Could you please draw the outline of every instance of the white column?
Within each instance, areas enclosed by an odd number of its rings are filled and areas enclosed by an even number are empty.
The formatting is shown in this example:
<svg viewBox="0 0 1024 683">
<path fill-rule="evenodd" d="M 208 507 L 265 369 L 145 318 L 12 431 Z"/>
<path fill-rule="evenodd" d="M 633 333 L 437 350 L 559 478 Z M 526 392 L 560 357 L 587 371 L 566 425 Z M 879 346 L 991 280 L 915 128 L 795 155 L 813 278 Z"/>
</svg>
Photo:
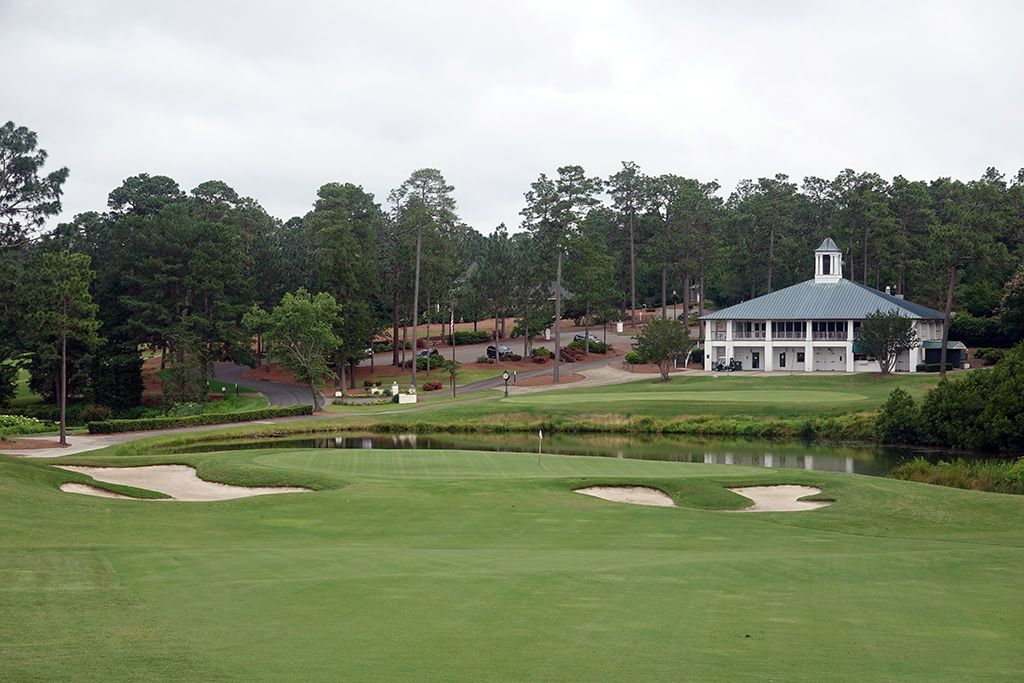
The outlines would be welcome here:
<svg viewBox="0 0 1024 683">
<path fill-rule="evenodd" d="M 812 320 L 806 320 L 805 339 L 805 372 L 812 372 L 814 368 L 814 350 L 812 344 Z"/>
<path fill-rule="evenodd" d="M 727 365 L 729 361 L 734 358 L 734 346 L 732 342 L 727 342 L 725 346 L 725 362 Z"/>
<path fill-rule="evenodd" d="M 845 371 L 849 373 L 854 372 L 853 343 L 849 340 L 845 345 Z"/>
<path fill-rule="evenodd" d="M 726 341 L 733 341 L 733 320 L 726 320 Z"/>
<path fill-rule="evenodd" d="M 854 321 L 849 319 L 847 322 L 847 341 L 853 342 L 854 338 L 853 329 L 853 325 Z"/>
<path fill-rule="evenodd" d="M 774 352 L 772 344 L 772 321 L 766 319 L 765 324 L 765 339 L 764 350 L 765 356 L 764 369 L 767 373 L 773 371 L 774 367 Z"/>
<path fill-rule="evenodd" d="M 915 373 L 917 372 L 916 367 L 919 361 L 921 346 L 916 346 L 908 351 L 908 372 Z"/>
</svg>

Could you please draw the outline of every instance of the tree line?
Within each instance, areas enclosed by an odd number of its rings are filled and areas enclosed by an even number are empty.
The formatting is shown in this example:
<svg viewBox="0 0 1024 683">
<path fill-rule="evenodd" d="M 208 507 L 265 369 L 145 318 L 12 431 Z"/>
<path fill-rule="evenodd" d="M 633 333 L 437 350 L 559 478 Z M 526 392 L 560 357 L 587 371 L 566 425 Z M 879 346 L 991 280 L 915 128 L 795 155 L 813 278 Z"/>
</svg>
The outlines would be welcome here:
<svg viewBox="0 0 1024 683">
<path fill-rule="evenodd" d="M 590 175 L 579 165 L 565 165 L 527 185 L 518 225 L 488 227 L 486 235 L 460 218 L 454 188 L 438 169 L 417 169 L 381 201 L 354 182 L 329 182 L 319 188 L 306 215 L 278 219 L 219 179 L 185 190 L 172 178 L 140 172 L 110 191 L 105 207 L 50 228 L 46 222 L 58 214 L 67 168 L 46 172 L 47 157 L 32 131 L 9 122 L 0 129 L 0 276 L 11 285 L 0 291 L 0 404 L 12 397 L 16 366 L 30 370 L 32 389 L 59 403 L 62 371 L 69 393 L 121 411 L 139 404 L 143 389 L 141 353 L 159 352 L 167 371 L 163 384 L 170 401 L 202 399 L 210 365 L 219 359 L 257 365 L 263 352 L 261 335 L 241 323 L 247 312 L 268 311 L 299 289 L 332 296 L 338 308 L 327 365 L 335 376 L 353 382 L 355 366 L 375 344 L 397 366 L 414 342 L 414 329 L 446 336 L 450 319 L 474 322 L 493 319 L 494 337 L 521 337 L 527 354 L 532 336 L 568 317 L 587 325 L 633 318 L 638 309 L 654 307 L 664 316 L 681 308 L 683 319 L 808 279 L 812 274 L 811 252 L 824 236 L 833 236 L 845 251 L 845 277 L 951 312 L 955 310 L 999 324 L 1007 284 L 1015 283 L 1018 301 L 1024 230 L 1024 169 L 1011 179 L 991 168 L 972 182 L 945 178 L 923 181 L 845 170 L 833 179 L 809 177 L 798 183 L 783 175 L 741 181 L 727 196 L 715 180 L 647 174 L 632 161 L 607 178 Z M 52 323 L 61 281 L 85 283 L 64 297 L 66 325 Z M 1021 331 L 1002 326 L 1002 333 L 1019 340 Z"/>
</svg>

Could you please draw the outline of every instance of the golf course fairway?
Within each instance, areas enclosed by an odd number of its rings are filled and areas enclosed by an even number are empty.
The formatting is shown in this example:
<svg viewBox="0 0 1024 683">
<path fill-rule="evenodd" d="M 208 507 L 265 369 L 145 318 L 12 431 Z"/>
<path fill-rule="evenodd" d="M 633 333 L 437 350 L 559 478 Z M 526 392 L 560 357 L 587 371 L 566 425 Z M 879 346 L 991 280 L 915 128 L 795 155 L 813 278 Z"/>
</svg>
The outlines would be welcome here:
<svg viewBox="0 0 1024 683">
<path fill-rule="evenodd" d="M 96 466 L 191 465 L 203 479 L 236 485 L 309 487 L 316 492 L 203 502 L 104 499 L 59 491 L 64 482 L 97 483 L 43 461 L 0 457 L 0 679 L 7 680 L 515 680 L 958 680 L 1020 680 L 1023 674 L 1024 498 L 835 473 L 606 458 L 459 451 L 261 450 L 181 455 L 119 455 L 117 450 L 59 459 L 59 463 Z M 833 505 L 802 512 L 730 514 L 751 502 L 726 488 L 777 484 L 813 486 Z M 644 485 L 670 494 L 677 508 L 641 507 L 574 494 L 573 489 L 601 485 Z M 114 492 L 134 493 L 126 487 L 101 485 Z"/>
</svg>

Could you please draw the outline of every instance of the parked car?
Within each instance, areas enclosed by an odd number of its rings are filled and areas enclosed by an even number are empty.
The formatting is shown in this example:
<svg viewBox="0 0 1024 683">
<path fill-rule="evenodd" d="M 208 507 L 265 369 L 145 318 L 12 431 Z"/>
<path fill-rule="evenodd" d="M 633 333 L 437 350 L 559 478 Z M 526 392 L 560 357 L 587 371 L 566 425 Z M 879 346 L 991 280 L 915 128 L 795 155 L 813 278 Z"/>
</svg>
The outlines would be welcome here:
<svg viewBox="0 0 1024 683">
<path fill-rule="evenodd" d="M 417 351 L 416 358 L 426 358 L 431 356 L 435 356 L 439 354 L 438 350 L 434 348 L 424 349 Z"/>
<path fill-rule="evenodd" d="M 587 333 L 578 333 L 574 336 L 574 340 L 582 342 L 587 340 Z M 595 335 L 591 333 L 589 336 L 589 343 L 602 343 L 600 339 Z"/>
<path fill-rule="evenodd" d="M 498 357 L 502 359 L 510 358 L 513 354 L 510 348 L 504 344 L 492 344 L 487 346 L 486 351 L 487 357 L 492 358 Z"/>
</svg>

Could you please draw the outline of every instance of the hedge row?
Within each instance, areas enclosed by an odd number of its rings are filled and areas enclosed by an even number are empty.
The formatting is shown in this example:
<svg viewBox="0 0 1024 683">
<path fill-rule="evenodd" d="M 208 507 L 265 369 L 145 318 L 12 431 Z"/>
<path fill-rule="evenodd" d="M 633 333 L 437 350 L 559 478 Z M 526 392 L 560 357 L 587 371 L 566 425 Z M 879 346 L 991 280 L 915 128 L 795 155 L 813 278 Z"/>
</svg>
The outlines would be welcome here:
<svg viewBox="0 0 1024 683">
<path fill-rule="evenodd" d="M 137 431 L 166 429 L 199 425 L 207 425 L 260 420 L 273 418 L 311 415 L 313 411 L 312 405 L 299 405 L 295 406 L 268 408 L 237 413 L 210 414 L 176 417 L 167 417 L 97 421 L 88 423 L 88 431 L 93 434 L 104 434 Z"/>
</svg>

